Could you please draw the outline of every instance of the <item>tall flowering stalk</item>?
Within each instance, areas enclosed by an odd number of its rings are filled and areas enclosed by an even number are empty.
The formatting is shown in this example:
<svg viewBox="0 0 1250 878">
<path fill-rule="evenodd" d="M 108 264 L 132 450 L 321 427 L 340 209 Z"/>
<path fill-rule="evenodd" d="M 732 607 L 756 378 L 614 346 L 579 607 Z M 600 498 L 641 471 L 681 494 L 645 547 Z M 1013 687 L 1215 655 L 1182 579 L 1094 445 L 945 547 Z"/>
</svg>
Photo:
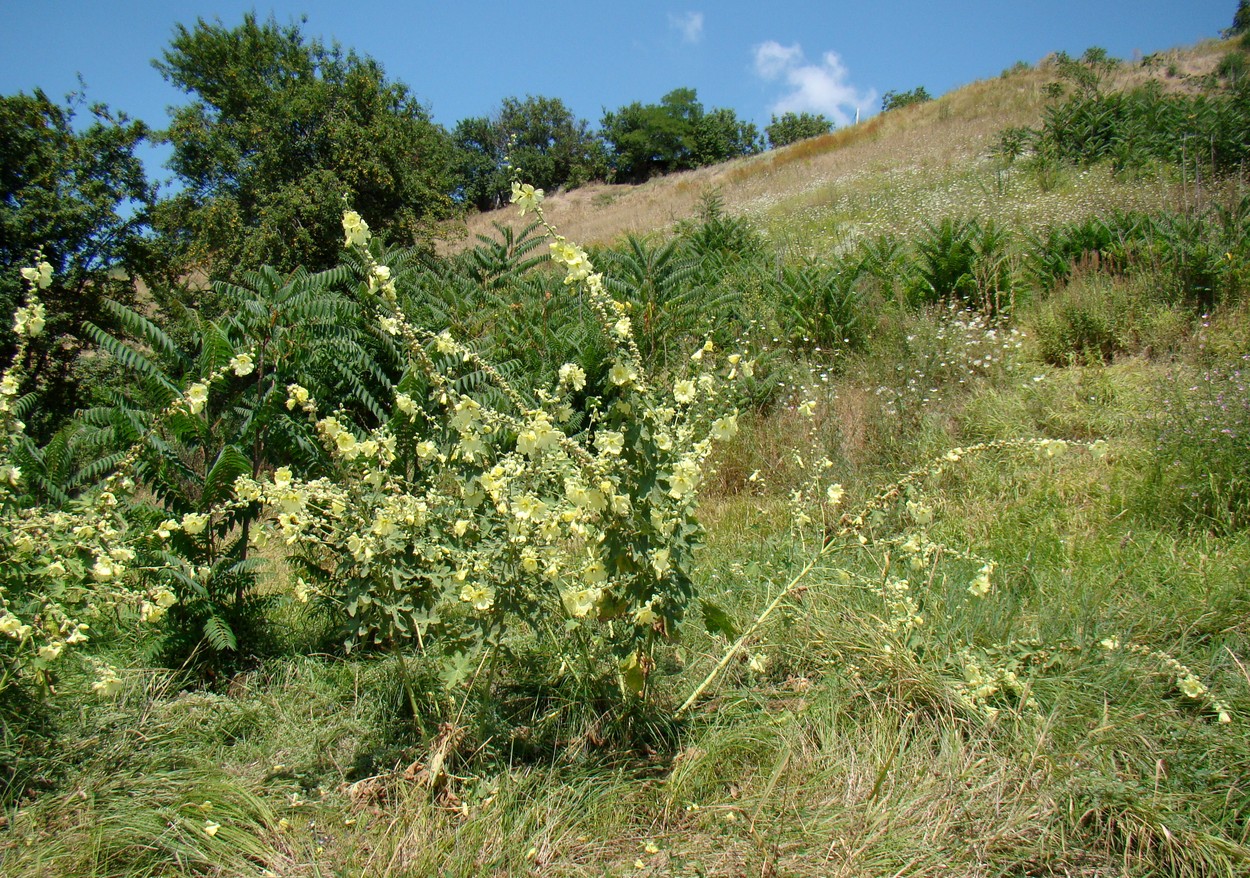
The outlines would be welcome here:
<svg viewBox="0 0 1250 878">
<path fill-rule="evenodd" d="M 699 487 L 713 442 L 737 431 L 728 385 L 737 374 L 738 356 L 722 359 L 710 343 L 699 351 L 684 374 L 662 382 L 645 367 L 634 339 L 628 304 L 613 300 L 585 251 L 560 235 L 541 212 L 542 191 L 517 182 L 511 200 L 543 221 L 569 294 L 584 296 L 598 317 L 611 358 L 607 390 L 588 402 L 589 428 L 574 432 L 572 401 L 586 386 L 586 374 L 576 363 L 560 366 L 555 384 L 527 397 L 469 346 L 445 329 L 415 326 L 406 316 L 392 271 L 381 262 L 366 221 L 352 210 L 343 215 L 344 243 L 364 261 L 367 291 L 378 303 L 377 324 L 409 353 L 409 373 L 396 390 L 390 421 L 365 433 L 298 386 L 289 387 L 288 408 L 305 412 L 340 469 L 331 479 L 301 480 L 280 469 L 272 478 L 238 480 L 237 495 L 270 508 L 268 533 L 296 549 L 305 577 L 296 584 L 300 594 L 322 593 L 348 619 L 347 646 L 413 644 L 448 656 L 448 679 L 456 679 L 480 663 L 473 656 L 498 643 L 518 624 L 556 645 L 571 666 L 598 673 L 600 659 L 613 655 L 622 688 L 642 693 L 654 664 L 653 647 L 676 634 L 695 595 L 691 567 L 703 533 L 695 516 Z M 482 376 L 491 390 L 471 389 L 466 374 Z"/>
</svg>

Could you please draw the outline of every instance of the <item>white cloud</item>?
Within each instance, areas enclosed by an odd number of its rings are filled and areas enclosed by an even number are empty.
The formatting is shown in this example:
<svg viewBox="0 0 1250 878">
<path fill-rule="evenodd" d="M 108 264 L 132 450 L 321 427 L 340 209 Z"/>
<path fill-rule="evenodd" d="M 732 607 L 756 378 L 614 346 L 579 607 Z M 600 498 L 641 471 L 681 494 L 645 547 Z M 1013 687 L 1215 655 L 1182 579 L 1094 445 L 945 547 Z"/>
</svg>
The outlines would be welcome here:
<svg viewBox="0 0 1250 878">
<path fill-rule="evenodd" d="M 769 41 L 756 47 L 755 52 L 755 67 L 758 74 L 765 79 L 772 80 L 787 69 L 798 66 L 803 61 L 803 52 L 798 44 L 786 48 L 775 41 Z"/>
<path fill-rule="evenodd" d="M 688 12 L 681 15 L 671 14 L 668 15 L 670 27 L 678 31 L 681 35 L 683 43 L 696 44 L 701 42 L 704 22 L 704 15 L 700 12 Z"/>
<path fill-rule="evenodd" d="M 819 63 L 808 63 L 800 45 L 783 46 L 775 41 L 768 41 L 755 47 L 754 65 L 756 73 L 766 81 L 782 80 L 789 90 L 771 105 L 770 111 L 775 114 L 810 112 L 823 114 L 841 127 L 854 122 L 857 109 L 865 109 L 874 104 L 878 98 L 874 89 L 862 93 L 848 81 L 849 73 L 838 55 L 831 51 L 825 53 Z"/>
</svg>

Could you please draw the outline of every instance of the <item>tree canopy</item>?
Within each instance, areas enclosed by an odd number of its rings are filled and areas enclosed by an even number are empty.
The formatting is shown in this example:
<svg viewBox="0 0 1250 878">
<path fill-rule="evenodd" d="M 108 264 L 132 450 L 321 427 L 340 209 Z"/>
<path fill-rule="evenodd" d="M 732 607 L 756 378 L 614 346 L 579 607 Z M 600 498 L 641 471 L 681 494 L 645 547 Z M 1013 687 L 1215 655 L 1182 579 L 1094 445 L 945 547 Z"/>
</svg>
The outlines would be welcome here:
<svg viewBox="0 0 1250 878">
<path fill-rule="evenodd" d="M 908 91 L 898 92 L 892 90 L 885 92 L 882 98 L 882 111 L 887 112 L 915 104 L 927 102 L 933 99 L 923 85 Z"/>
<path fill-rule="evenodd" d="M 787 112 L 779 118 L 773 114 L 770 123 L 765 129 L 770 148 L 779 148 L 804 139 L 829 133 L 834 125 L 822 114 Z"/>
<path fill-rule="evenodd" d="M 75 340 L 85 319 L 104 323 L 99 306 L 104 297 L 125 299 L 134 291 L 130 277 L 144 269 L 144 238 L 152 192 L 135 148 L 148 137 L 147 127 L 98 103 L 87 108 L 92 121 L 84 126 L 74 124 L 81 100 L 58 105 L 37 89 L 34 93 L 0 97 L 0 272 L 0 314 L 11 315 L 23 296 L 23 284 L 17 268 L 33 264 L 37 250 L 53 269 L 51 286 L 41 292 L 47 318 L 46 331 L 33 351 L 32 373 L 44 392 L 42 414 L 51 421 L 78 403 L 80 378 L 74 373 L 79 345 Z M 0 329 L 4 358 L 12 354 L 14 338 L 7 318 Z"/>
<path fill-rule="evenodd" d="M 341 248 L 340 220 L 345 198 L 380 232 L 410 244 L 428 237 L 431 222 L 449 215 L 451 141 L 404 84 L 388 80 L 380 64 L 370 58 L 304 37 L 299 25 L 281 26 L 248 13 L 237 28 L 199 20 L 193 29 L 178 25 L 170 47 L 155 65 L 167 80 L 195 99 L 174 111 L 163 139 L 174 147 L 170 165 L 183 189 L 159 207 L 155 220 L 186 268 L 196 267 L 215 277 L 226 276 L 238 267 L 270 264 L 286 270 L 299 264 L 314 269 L 334 264 Z"/>
<path fill-rule="evenodd" d="M 559 98 L 528 96 L 524 100 L 513 97 L 506 98 L 493 118 L 473 117 L 459 122 L 452 136 L 457 150 L 455 169 L 460 198 L 483 210 L 498 207 L 504 201 L 517 168 L 528 183 L 549 190 L 564 186 L 574 187 L 605 176 L 608 168 L 606 151 L 600 138 L 590 131 L 588 123 L 576 117 Z"/>
<path fill-rule="evenodd" d="M 615 178 L 640 183 L 656 174 L 689 169 L 759 152 L 763 145 L 754 124 L 740 121 L 732 109 L 715 109 L 706 112 L 693 88 L 678 88 L 663 96 L 659 104 L 643 104 L 635 102 L 603 115 L 601 126 L 604 139 L 611 147 Z"/>
</svg>

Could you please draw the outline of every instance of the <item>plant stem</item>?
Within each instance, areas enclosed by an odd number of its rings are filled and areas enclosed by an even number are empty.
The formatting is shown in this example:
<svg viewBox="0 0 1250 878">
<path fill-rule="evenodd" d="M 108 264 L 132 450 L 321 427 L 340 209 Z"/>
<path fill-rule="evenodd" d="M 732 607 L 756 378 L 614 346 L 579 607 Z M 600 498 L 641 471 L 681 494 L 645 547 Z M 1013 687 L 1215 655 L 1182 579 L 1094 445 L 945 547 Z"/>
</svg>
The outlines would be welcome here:
<svg viewBox="0 0 1250 878">
<path fill-rule="evenodd" d="M 720 661 L 696 688 L 674 714 L 674 719 L 680 719 L 728 665 L 741 650 L 750 637 L 754 634 L 785 599 L 797 589 L 802 581 L 817 563 L 829 550 L 834 543 L 826 543 L 821 550 L 811 557 L 805 565 L 733 644 Z"/>
</svg>

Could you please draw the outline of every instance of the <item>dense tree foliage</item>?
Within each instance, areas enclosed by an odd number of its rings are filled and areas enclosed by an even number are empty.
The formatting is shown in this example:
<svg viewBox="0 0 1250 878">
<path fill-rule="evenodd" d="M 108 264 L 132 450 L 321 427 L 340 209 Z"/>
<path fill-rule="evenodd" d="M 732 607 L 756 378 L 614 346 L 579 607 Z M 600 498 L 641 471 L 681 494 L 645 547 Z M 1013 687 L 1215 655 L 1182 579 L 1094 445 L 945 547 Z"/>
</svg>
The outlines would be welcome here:
<svg viewBox="0 0 1250 878">
<path fill-rule="evenodd" d="M 84 320 L 105 322 L 98 310 L 103 297 L 126 299 L 134 290 L 128 277 L 143 268 L 143 239 L 151 191 L 135 149 L 149 134 L 143 124 L 112 113 L 103 105 L 90 106 L 91 124 L 74 127 L 76 105 L 62 106 L 39 91 L 0 98 L 0 268 L 0 336 L 3 340 L 3 356 L 11 356 L 13 345 L 10 316 L 23 295 L 17 267 L 32 264 L 38 249 L 53 270 L 52 285 L 41 293 L 47 313 L 47 330 L 33 350 L 32 373 L 43 389 L 43 414 L 50 424 L 80 401 L 81 376 L 76 373 L 78 346 L 75 339 Z"/>
<path fill-rule="evenodd" d="M 184 189 L 159 207 L 155 224 L 169 239 L 181 266 L 202 268 L 211 276 L 226 276 L 238 267 L 267 263 L 286 269 L 299 265 L 316 269 L 335 263 L 341 244 L 340 220 L 344 197 L 370 218 L 376 230 L 411 244 L 427 236 L 430 222 L 449 214 L 451 141 L 404 85 L 389 81 L 375 60 L 304 37 L 298 25 L 283 26 L 248 15 L 235 29 L 199 20 L 192 30 L 179 25 L 171 45 L 156 66 L 167 80 L 193 97 L 192 103 L 177 109 L 163 138 L 174 147 L 171 167 Z"/>
<path fill-rule="evenodd" d="M 607 175 L 607 156 L 601 140 L 590 131 L 587 121 L 576 118 L 559 98 L 528 96 L 523 100 L 513 97 L 506 98 L 494 118 L 474 117 L 460 121 L 453 134 L 456 151 L 455 174 L 459 197 L 483 211 L 503 204 L 517 168 L 528 183 L 547 190 L 565 186 L 574 187 Z"/>
<path fill-rule="evenodd" d="M 1239 0 L 1237 8 L 1234 15 L 1233 23 L 1225 33 L 1228 37 L 1243 35 L 1250 32 L 1250 0 Z"/>
<path fill-rule="evenodd" d="M 933 99 L 924 86 L 919 86 L 911 90 L 902 92 L 890 91 L 885 92 L 882 99 L 882 112 L 898 109 L 915 104 L 924 103 Z"/>
<path fill-rule="evenodd" d="M 601 124 L 604 139 L 611 147 L 615 176 L 618 180 L 640 182 L 656 174 L 689 169 L 759 152 L 763 147 L 755 125 L 739 120 L 732 109 L 705 110 L 693 88 L 679 88 L 665 95 L 657 105 L 635 102 L 604 114 Z"/>
<path fill-rule="evenodd" d="M 782 147 L 800 140 L 829 133 L 832 129 L 832 122 L 822 114 L 799 113 L 787 112 L 779 118 L 773 114 L 770 124 L 764 128 L 770 148 Z"/>
</svg>

